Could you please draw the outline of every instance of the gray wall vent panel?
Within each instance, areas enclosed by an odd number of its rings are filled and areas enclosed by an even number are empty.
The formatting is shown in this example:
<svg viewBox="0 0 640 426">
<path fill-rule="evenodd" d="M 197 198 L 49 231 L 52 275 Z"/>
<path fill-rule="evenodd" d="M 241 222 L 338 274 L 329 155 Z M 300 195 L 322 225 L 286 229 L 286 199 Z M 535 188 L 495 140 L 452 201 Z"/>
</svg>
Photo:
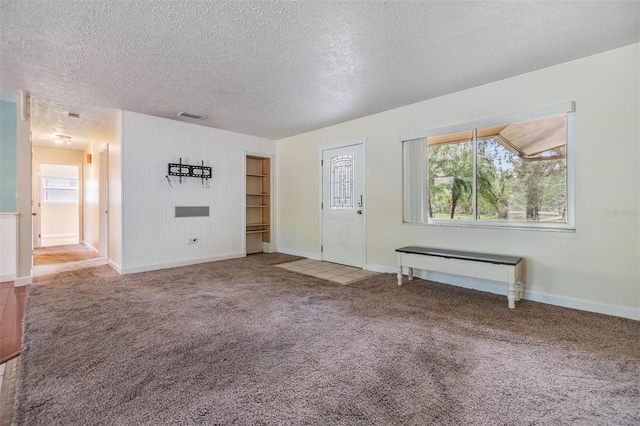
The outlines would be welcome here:
<svg viewBox="0 0 640 426">
<path fill-rule="evenodd" d="M 209 206 L 175 206 L 175 217 L 209 217 Z"/>
</svg>

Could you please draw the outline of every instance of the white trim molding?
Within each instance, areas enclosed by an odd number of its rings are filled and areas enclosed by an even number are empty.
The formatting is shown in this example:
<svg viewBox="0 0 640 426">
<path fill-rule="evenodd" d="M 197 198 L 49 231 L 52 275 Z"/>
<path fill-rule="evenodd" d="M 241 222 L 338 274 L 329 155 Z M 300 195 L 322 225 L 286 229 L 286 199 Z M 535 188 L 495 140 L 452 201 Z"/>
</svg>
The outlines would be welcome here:
<svg viewBox="0 0 640 426">
<path fill-rule="evenodd" d="M 217 261 L 245 257 L 245 253 L 234 253 L 232 254 L 224 255 L 201 258 L 165 263 L 122 268 L 118 271 L 121 275 L 165 269 L 177 267 L 186 266 Z"/>
<path fill-rule="evenodd" d="M 17 277 L 14 281 L 14 287 L 20 287 L 28 285 L 33 283 L 33 277 L 31 276 L 26 276 L 24 277 Z"/>
<path fill-rule="evenodd" d="M 0 257 L 0 281 L 14 281 L 18 272 L 18 255 L 19 251 L 18 242 L 19 213 L 13 212 L 2 212 L 0 215 L 0 252 L 3 254 Z"/>
<path fill-rule="evenodd" d="M 277 252 L 280 253 L 296 256 L 304 257 L 309 259 L 321 261 L 321 254 L 319 253 L 306 252 L 302 251 L 278 247 Z"/>
<path fill-rule="evenodd" d="M 571 113 L 575 112 L 575 101 L 569 101 L 563 103 L 530 111 L 521 112 L 503 115 L 464 123 L 460 123 L 447 126 L 403 134 L 399 137 L 401 142 L 417 139 L 425 138 L 444 134 L 461 132 L 476 128 L 490 127 L 507 123 L 514 122 L 524 121 L 536 118 L 566 113 Z"/>
<path fill-rule="evenodd" d="M 89 243 L 87 241 L 83 241 L 83 243 L 82 243 L 84 246 L 98 254 L 99 254 L 99 251 Z"/>
<path fill-rule="evenodd" d="M 527 287 L 531 283 L 527 283 L 525 287 L 523 300 L 528 300 L 541 303 L 579 310 L 632 319 L 633 320 L 640 320 L 640 308 L 613 305 L 573 298 L 559 295 L 555 295 L 537 291 L 528 290 Z M 503 283 L 496 282 L 448 274 L 416 270 L 414 276 L 426 280 L 486 292 L 503 296 L 506 296 L 507 290 Z M 389 273 L 394 274 L 394 285 L 395 283 L 395 274 L 397 270 L 397 266 L 393 266 L 372 264 L 367 264 L 367 270 L 384 273 Z M 416 281 L 412 281 L 409 285 L 415 285 Z"/>
</svg>

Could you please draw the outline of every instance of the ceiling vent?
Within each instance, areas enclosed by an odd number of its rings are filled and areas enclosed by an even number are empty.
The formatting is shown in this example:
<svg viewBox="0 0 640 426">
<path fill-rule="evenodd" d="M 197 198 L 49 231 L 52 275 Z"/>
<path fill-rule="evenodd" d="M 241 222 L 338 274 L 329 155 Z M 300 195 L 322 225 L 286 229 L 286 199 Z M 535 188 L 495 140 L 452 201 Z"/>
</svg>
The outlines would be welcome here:
<svg viewBox="0 0 640 426">
<path fill-rule="evenodd" d="M 176 115 L 180 116 L 193 119 L 201 120 L 207 117 L 203 115 L 201 115 L 185 112 L 183 111 L 184 112 L 180 112 Z"/>
<path fill-rule="evenodd" d="M 69 118 L 75 119 L 79 119 L 80 117 L 80 115 L 78 114 L 69 112 L 68 115 Z"/>
</svg>

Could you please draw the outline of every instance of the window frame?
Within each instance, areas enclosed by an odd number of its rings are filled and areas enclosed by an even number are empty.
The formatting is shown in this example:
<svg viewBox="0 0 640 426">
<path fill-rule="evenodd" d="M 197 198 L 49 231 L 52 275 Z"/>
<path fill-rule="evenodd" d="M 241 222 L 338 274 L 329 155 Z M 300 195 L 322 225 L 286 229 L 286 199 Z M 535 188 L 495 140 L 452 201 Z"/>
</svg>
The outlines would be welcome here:
<svg viewBox="0 0 640 426">
<path fill-rule="evenodd" d="M 45 175 L 40 177 L 41 197 L 41 204 L 54 205 L 74 205 L 79 204 L 80 200 L 80 181 L 79 177 L 59 176 L 49 175 Z M 74 192 L 76 193 L 76 201 L 52 201 L 48 199 L 46 195 L 47 189 Z M 73 188 L 60 188 L 50 187 L 45 184 L 48 179 L 65 179 L 71 181 L 75 181 L 77 185 Z"/>
<path fill-rule="evenodd" d="M 403 213 L 403 223 L 433 226 L 445 226 L 500 229 L 514 229 L 552 231 L 575 231 L 575 211 L 574 140 L 574 124 L 575 102 L 571 101 L 537 110 L 510 114 L 437 128 L 405 135 L 401 135 L 401 143 L 425 138 L 424 180 L 428 183 L 428 150 L 426 146 L 426 138 L 467 131 L 472 131 L 473 175 L 474 194 L 473 199 L 473 215 L 474 219 L 470 220 L 428 218 L 428 214 L 422 214 L 420 220 L 415 222 L 405 221 Z M 567 219 L 564 223 L 500 221 L 485 221 L 477 219 L 477 178 L 476 174 L 477 152 L 477 146 L 476 129 L 560 115 L 566 114 L 566 130 L 567 134 L 566 157 L 567 178 L 566 182 L 567 196 Z M 428 185 L 424 184 L 421 189 L 420 194 L 423 212 L 426 212 L 429 193 Z M 403 204 L 408 195 L 403 187 Z M 403 181 L 406 168 L 403 157 Z"/>
</svg>

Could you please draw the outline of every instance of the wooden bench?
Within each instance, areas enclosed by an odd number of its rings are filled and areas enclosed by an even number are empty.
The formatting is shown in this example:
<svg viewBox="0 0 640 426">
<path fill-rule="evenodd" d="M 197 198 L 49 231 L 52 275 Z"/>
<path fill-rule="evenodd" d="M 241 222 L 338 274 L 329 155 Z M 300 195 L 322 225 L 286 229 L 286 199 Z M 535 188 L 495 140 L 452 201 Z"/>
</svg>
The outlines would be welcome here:
<svg viewBox="0 0 640 426">
<path fill-rule="evenodd" d="M 408 281 L 413 280 L 413 268 L 419 269 L 504 282 L 508 284 L 508 307 L 514 309 L 516 301 L 523 297 L 522 258 L 518 257 L 496 255 L 413 246 L 396 249 L 398 270 L 397 277 L 399 286 L 402 285 L 403 275 L 403 267 L 408 267 Z"/>
</svg>

